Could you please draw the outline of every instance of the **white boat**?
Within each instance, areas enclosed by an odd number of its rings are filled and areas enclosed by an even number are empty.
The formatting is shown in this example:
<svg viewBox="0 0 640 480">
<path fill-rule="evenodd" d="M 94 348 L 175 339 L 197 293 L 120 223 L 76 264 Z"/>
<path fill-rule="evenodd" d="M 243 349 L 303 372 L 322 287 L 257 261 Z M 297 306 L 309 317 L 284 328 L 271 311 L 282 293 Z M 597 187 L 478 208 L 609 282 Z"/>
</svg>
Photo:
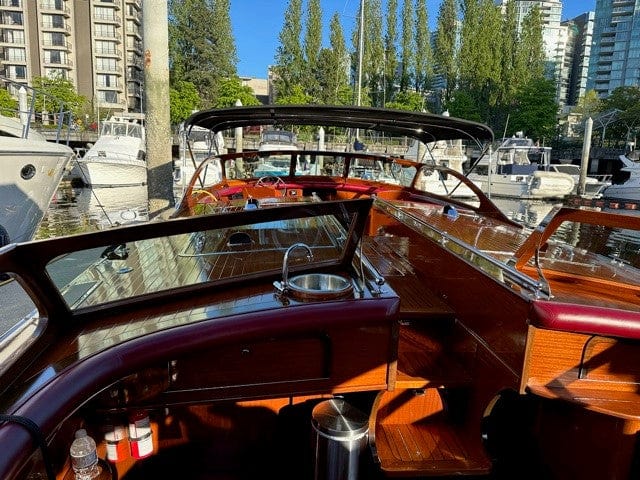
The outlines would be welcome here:
<svg viewBox="0 0 640 480">
<path fill-rule="evenodd" d="M 83 183 L 88 186 L 109 187 L 135 185 L 147 185 L 147 173 L 144 116 L 140 114 L 126 114 L 118 116 L 113 116 L 102 124 L 100 135 L 96 142 L 78 162 L 79 176 Z"/>
<path fill-rule="evenodd" d="M 289 155 L 284 155 L 280 156 L 272 154 L 268 154 L 268 159 L 265 157 L 263 152 L 276 152 L 281 151 L 286 152 L 299 150 L 296 135 L 292 132 L 281 130 L 264 130 L 261 135 L 261 139 L 258 148 L 260 158 L 252 173 L 257 176 L 285 176 L 289 174 Z M 300 172 L 300 169 L 295 170 Z"/>
<path fill-rule="evenodd" d="M 581 195 L 588 198 L 598 198 L 602 197 L 604 190 L 612 184 L 611 179 L 611 175 L 600 175 L 596 176 L 588 175 L 585 178 L 584 190 Z M 551 171 L 559 172 L 568 174 L 573 177 L 575 184 L 572 194 L 576 195 L 580 194 L 579 191 L 581 167 L 573 164 L 553 164 L 549 166 Z"/>
<path fill-rule="evenodd" d="M 177 199 L 182 197 L 182 193 L 189 183 L 197 168 L 201 164 L 204 159 L 213 154 L 221 154 L 226 153 L 223 135 L 211 135 L 209 130 L 195 126 L 186 131 L 181 123 L 178 136 L 179 142 L 179 157 L 174 164 L 173 172 L 174 190 Z M 222 179 L 222 172 L 211 167 L 201 172 L 199 182 L 202 188 L 213 185 Z"/>
<path fill-rule="evenodd" d="M 640 201 L 640 162 L 632 160 L 624 155 L 620 155 L 620 161 L 625 165 L 621 169 L 622 172 L 628 172 L 630 175 L 626 181 L 620 184 L 613 184 L 605 189 L 603 193 L 603 197 L 636 201 Z"/>
<path fill-rule="evenodd" d="M 28 126 L 25 128 L 21 122 L 16 119 L 0 116 L 0 246 L 9 243 L 25 242 L 33 238 L 57 189 L 62 178 L 74 156 L 74 152 L 69 146 L 47 141 L 45 137 Z"/>
<path fill-rule="evenodd" d="M 480 182 L 482 190 L 490 196 L 529 199 L 561 199 L 572 193 L 575 186 L 575 181 L 571 175 L 549 170 L 551 147 L 537 147 L 531 139 L 520 136 L 514 136 L 503 141 L 493 154 L 482 157 L 479 163 L 473 171 L 469 173 L 468 178 L 475 182 Z"/>
<path fill-rule="evenodd" d="M 468 159 L 464 151 L 461 140 L 455 140 L 453 141 L 440 141 L 427 144 L 421 162 L 448 168 L 457 172 L 463 174 L 464 166 Z M 476 198 L 477 194 L 472 191 L 470 187 L 456 178 L 434 169 L 430 175 L 423 175 L 420 177 L 422 182 L 419 188 L 424 191 L 453 198 Z M 472 182 L 479 188 L 481 188 L 481 182 L 476 180 Z"/>
</svg>

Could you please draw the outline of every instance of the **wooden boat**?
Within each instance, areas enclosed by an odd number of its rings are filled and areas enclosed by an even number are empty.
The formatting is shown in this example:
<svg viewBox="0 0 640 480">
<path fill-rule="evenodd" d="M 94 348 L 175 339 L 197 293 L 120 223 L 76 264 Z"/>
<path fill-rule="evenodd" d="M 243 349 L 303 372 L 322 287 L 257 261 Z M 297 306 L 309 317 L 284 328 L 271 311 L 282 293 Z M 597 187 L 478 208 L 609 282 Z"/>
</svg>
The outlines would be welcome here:
<svg viewBox="0 0 640 480">
<path fill-rule="evenodd" d="M 358 478 L 470 476 L 492 478 L 631 478 L 638 474 L 640 291 L 637 256 L 608 258 L 610 230 L 640 230 L 640 217 L 562 208 L 553 210 L 535 231 L 509 221 L 481 192 L 473 205 L 417 189 L 425 164 L 362 152 L 291 151 L 288 176 L 232 179 L 225 174 L 247 151 L 217 156 L 223 182 L 203 189 L 196 174 L 173 218 L 86 234 L 6 246 L 0 250 L 0 271 L 9 272 L 32 298 L 38 310 L 2 341 L 0 380 L 0 479 L 72 478 L 68 454 L 75 430 L 83 428 L 97 441 L 105 478 L 243 478 L 272 475 L 282 478 Z M 259 125 L 289 124 L 381 129 L 388 135 L 411 135 L 423 142 L 462 137 L 491 140 L 492 132 L 481 124 L 432 115 L 366 108 L 267 106 L 204 111 L 193 115 L 187 123 L 213 130 Z M 124 425 L 150 424 L 150 437 L 115 437 Z M 295 175 L 302 163 L 307 174 Z"/>
</svg>

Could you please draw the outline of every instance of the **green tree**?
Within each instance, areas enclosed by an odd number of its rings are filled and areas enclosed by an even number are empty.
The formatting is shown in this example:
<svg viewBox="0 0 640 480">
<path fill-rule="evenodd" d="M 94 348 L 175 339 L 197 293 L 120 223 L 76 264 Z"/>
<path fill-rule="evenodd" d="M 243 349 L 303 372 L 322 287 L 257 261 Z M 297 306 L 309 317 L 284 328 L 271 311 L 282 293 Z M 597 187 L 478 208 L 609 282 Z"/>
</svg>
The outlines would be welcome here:
<svg viewBox="0 0 640 480">
<path fill-rule="evenodd" d="M 581 114 L 586 118 L 589 117 L 593 117 L 597 112 L 602 111 L 601 100 L 595 90 L 591 89 L 591 90 L 586 91 L 584 95 L 578 99 L 577 105 L 575 106 L 574 111 Z"/>
<path fill-rule="evenodd" d="M 516 74 L 523 84 L 529 83 L 530 78 L 537 78 L 543 76 L 545 72 L 545 58 L 542 17 L 539 6 L 535 5 L 522 21 L 520 38 L 517 51 Z"/>
<path fill-rule="evenodd" d="M 18 101 L 12 97 L 8 91 L 4 89 L 0 89 L 0 115 L 11 117 L 16 117 L 18 110 Z"/>
<path fill-rule="evenodd" d="M 303 76 L 305 69 L 304 58 L 300 41 L 302 30 L 302 0 L 289 0 L 288 6 L 285 12 L 283 27 L 279 35 L 280 43 L 276 51 L 274 71 L 276 75 L 275 80 L 276 95 L 287 97 L 293 95 L 302 88 Z"/>
<path fill-rule="evenodd" d="M 411 91 L 397 93 L 393 102 L 388 102 L 385 107 L 389 108 L 419 112 L 426 111 L 425 104 L 425 100 L 423 95 L 417 92 Z"/>
<path fill-rule="evenodd" d="M 458 71 L 457 62 L 458 53 L 457 49 L 458 21 L 458 14 L 455 0 L 443 0 L 440 6 L 436 29 L 434 59 L 438 69 L 438 73 L 442 76 L 445 82 L 444 99 L 444 103 L 447 104 L 451 101 L 453 92 L 456 87 Z"/>
<path fill-rule="evenodd" d="M 496 36 L 495 32 L 501 31 L 502 23 L 500 9 L 490 0 L 464 0 L 464 18 L 462 28 L 461 43 L 459 59 L 461 87 L 474 97 L 474 102 L 484 113 L 484 122 L 490 123 L 500 96 L 500 85 L 502 62 L 500 36 Z"/>
<path fill-rule="evenodd" d="M 451 100 L 445 106 L 452 116 L 482 123 L 483 119 L 480 106 L 476 102 L 475 96 L 463 89 L 457 89 Z"/>
<path fill-rule="evenodd" d="M 279 95 L 276 101 L 277 104 L 288 105 L 306 105 L 312 103 L 312 98 L 306 93 L 301 85 L 294 85 L 291 89 L 289 95 Z"/>
<path fill-rule="evenodd" d="M 191 82 L 177 81 L 170 89 L 170 122 L 175 125 L 181 122 L 191 115 L 192 111 L 198 109 L 200 105 L 200 99 L 196 87 Z"/>
<path fill-rule="evenodd" d="M 416 51 L 414 85 L 417 92 L 424 93 L 430 89 L 433 77 L 433 54 L 431 46 L 427 5 L 425 0 L 416 0 L 415 11 L 416 9 L 415 37 Z"/>
<path fill-rule="evenodd" d="M 235 45 L 231 31 L 228 0 L 169 0 L 169 35 L 170 79 L 172 84 L 178 81 L 186 81 L 194 84 L 205 107 L 214 105 L 219 84 L 222 80 L 236 75 L 236 67 L 237 61 Z"/>
<path fill-rule="evenodd" d="M 397 77 L 398 55 L 396 46 L 398 38 L 397 31 L 397 0 L 388 0 L 387 5 L 387 14 L 386 31 L 384 39 L 384 78 L 385 100 L 393 98 L 397 81 Z"/>
<path fill-rule="evenodd" d="M 400 91 L 406 91 L 412 82 L 414 71 L 415 73 L 415 42 L 413 34 L 413 6 L 411 0 L 404 0 L 402 12 L 402 25 L 400 55 Z"/>
<path fill-rule="evenodd" d="M 557 123 L 558 105 L 556 101 L 555 81 L 542 77 L 531 78 L 519 93 L 517 102 L 510 120 L 508 134 L 523 131 L 528 136 L 542 142 L 550 140 L 554 137 Z"/>
<path fill-rule="evenodd" d="M 605 140 L 618 146 L 632 140 L 639 130 L 640 122 L 640 87 L 634 86 L 618 87 L 606 98 L 601 102 L 601 112 L 617 111 L 617 120 L 607 127 Z"/>
<path fill-rule="evenodd" d="M 365 5 L 365 32 L 364 67 L 363 65 L 365 83 L 370 93 L 372 105 L 382 106 L 385 97 L 384 90 L 384 49 L 381 0 L 369 0 Z"/>
<path fill-rule="evenodd" d="M 69 80 L 60 76 L 51 78 L 47 77 L 34 77 L 33 82 L 33 87 L 37 92 L 35 102 L 35 107 L 36 111 L 46 111 L 52 114 L 62 111 L 71 113 L 73 117 L 79 118 L 84 110 L 85 105 L 87 101 L 86 97 L 78 94 L 73 83 Z"/>
<path fill-rule="evenodd" d="M 316 99 L 320 96 L 319 85 L 320 78 L 318 74 L 318 70 L 322 43 L 322 13 L 319 0 L 309 0 L 308 11 L 304 41 L 305 67 L 304 78 L 302 83 L 312 98 Z"/>
<path fill-rule="evenodd" d="M 348 69 L 348 56 L 343 33 L 338 14 L 334 13 L 330 22 L 330 48 L 321 50 L 320 55 L 320 59 L 317 71 L 317 76 L 319 81 L 320 91 L 319 99 L 321 103 L 337 105 L 351 103 L 352 91 L 349 86 Z"/>
<path fill-rule="evenodd" d="M 219 93 L 214 107 L 219 108 L 231 107 L 235 105 L 237 100 L 240 100 L 243 106 L 260 105 L 260 101 L 256 98 L 252 89 L 246 85 L 242 85 L 241 79 L 237 76 L 222 80 L 219 89 Z"/>
</svg>

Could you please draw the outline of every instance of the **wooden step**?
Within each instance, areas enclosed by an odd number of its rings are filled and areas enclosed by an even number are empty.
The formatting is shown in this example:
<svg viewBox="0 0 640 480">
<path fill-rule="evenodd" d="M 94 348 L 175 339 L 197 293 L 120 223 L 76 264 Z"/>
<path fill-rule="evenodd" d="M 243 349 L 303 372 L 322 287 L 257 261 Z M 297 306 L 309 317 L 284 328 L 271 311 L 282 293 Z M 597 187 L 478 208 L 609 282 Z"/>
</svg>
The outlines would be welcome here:
<svg viewBox="0 0 640 480">
<path fill-rule="evenodd" d="M 411 389 L 379 392 L 373 407 L 369 426 L 370 442 L 375 461 L 387 476 L 432 476 L 455 475 L 484 475 L 490 472 L 491 464 L 482 447 L 479 426 L 472 428 L 462 425 L 455 425 L 448 420 L 438 389 L 432 388 L 424 390 L 415 390 Z"/>
</svg>

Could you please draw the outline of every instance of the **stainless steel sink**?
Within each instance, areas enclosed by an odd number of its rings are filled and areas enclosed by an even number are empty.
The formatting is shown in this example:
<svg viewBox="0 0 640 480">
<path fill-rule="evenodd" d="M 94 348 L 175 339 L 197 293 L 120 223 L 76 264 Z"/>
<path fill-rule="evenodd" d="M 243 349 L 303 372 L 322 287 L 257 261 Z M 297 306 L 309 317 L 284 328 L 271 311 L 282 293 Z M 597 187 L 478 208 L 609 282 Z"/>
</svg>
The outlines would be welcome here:
<svg viewBox="0 0 640 480">
<path fill-rule="evenodd" d="M 353 289 L 351 281 L 344 277 L 335 274 L 319 273 L 309 273 L 296 276 L 289 279 L 286 286 L 288 292 L 291 296 L 303 299 L 324 300 L 342 297 L 351 293 Z"/>
</svg>

